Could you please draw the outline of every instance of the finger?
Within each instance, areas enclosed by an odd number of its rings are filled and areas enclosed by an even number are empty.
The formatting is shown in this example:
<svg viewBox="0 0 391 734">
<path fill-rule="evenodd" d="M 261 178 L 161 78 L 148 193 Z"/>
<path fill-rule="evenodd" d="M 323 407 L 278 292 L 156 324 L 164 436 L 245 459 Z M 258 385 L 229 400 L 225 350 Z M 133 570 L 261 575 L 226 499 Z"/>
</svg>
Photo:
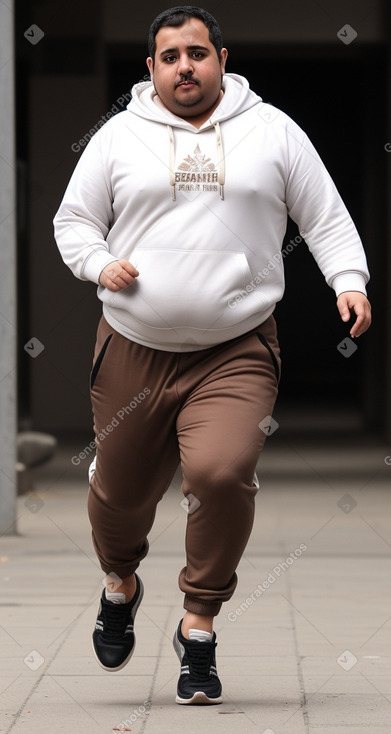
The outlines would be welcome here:
<svg viewBox="0 0 391 734">
<path fill-rule="evenodd" d="M 122 269 L 117 273 L 115 277 L 111 276 L 111 279 L 116 283 L 122 286 L 122 287 L 126 287 L 134 283 L 136 277 L 138 273 L 137 273 L 132 266 L 132 274 L 128 270 Z"/>
<path fill-rule="evenodd" d="M 131 277 L 131 280 L 125 280 L 118 276 L 114 279 L 109 279 L 108 281 L 109 285 L 105 285 L 111 290 L 118 291 L 123 290 L 129 287 L 133 283 L 135 279 Z"/>
<path fill-rule="evenodd" d="M 118 262 L 126 272 L 134 278 L 138 276 L 139 272 L 129 261 L 125 260 L 122 260 Z"/>
<path fill-rule="evenodd" d="M 345 322 L 349 321 L 351 317 L 350 309 L 348 303 L 347 298 L 343 297 L 340 296 L 340 297 L 337 304 L 338 309 L 342 320 Z"/>
<path fill-rule="evenodd" d="M 351 329 L 350 330 L 350 334 L 352 337 L 356 337 L 360 335 L 362 332 L 362 327 L 364 323 L 365 318 L 364 313 L 359 313 Z"/>
<path fill-rule="evenodd" d="M 371 314 L 370 310 L 366 310 L 357 317 L 356 321 L 352 327 L 349 334 L 353 337 L 357 337 L 364 333 L 369 327 L 371 323 Z"/>
<path fill-rule="evenodd" d="M 122 273 L 121 271 L 114 279 L 112 276 L 111 280 L 121 288 L 125 288 L 132 284 L 134 282 L 135 278 L 126 273 Z"/>
<path fill-rule="evenodd" d="M 121 290 L 113 281 L 109 280 L 107 280 L 104 285 L 104 289 L 105 288 L 111 291 L 116 292 Z"/>
<path fill-rule="evenodd" d="M 121 267 L 119 269 L 117 263 L 115 268 L 112 267 L 107 270 L 102 272 L 100 280 L 101 284 L 105 287 L 109 287 L 109 289 L 114 290 L 120 290 L 125 288 L 132 284 L 135 280 L 135 276 L 130 275 L 126 270 Z M 111 286 L 107 285 L 110 281 Z M 118 287 L 113 288 L 114 285 Z"/>
</svg>

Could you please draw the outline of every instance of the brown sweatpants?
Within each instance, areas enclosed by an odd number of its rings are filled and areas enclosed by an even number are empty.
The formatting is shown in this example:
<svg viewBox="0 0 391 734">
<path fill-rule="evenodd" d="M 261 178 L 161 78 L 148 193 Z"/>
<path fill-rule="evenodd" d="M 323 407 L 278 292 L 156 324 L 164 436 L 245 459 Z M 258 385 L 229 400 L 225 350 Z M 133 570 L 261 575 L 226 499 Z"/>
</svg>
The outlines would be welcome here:
<svg viewBox="0 0 391 734">
<path fill-rule="evenodd" d="M 182 490 L 189 500 L 186 534 L 186 565 L 179 574 L 179 586 L 184 594 L 184 608 L 198 614 L 217 615 L 223 602 L 231 598 L 237 583 L 236 569 L 246 546 L 253 524 L 256 487 L 253 481 L 256 465 L 266 437 L 259 424 L 272 413 L 276 397 L 280 365 L 279 349 L 274 318 L 271 316 L 255 330 L 219 345 L 199 351 L 182 353 L 151 349 L 130 341 L 114 330 L 103 317 L 99 324 L 91 378 L 91 394 L 97 455 L 96 470 L 91 480 L 88 505 L 95 549 L 104 573 L 114 572 L 122 579 L 134 572 L 148 552 L 147 536 L 153 524 L 157 504 L 169 486 L 180 460 L 183 476 Z"/>
</svg>

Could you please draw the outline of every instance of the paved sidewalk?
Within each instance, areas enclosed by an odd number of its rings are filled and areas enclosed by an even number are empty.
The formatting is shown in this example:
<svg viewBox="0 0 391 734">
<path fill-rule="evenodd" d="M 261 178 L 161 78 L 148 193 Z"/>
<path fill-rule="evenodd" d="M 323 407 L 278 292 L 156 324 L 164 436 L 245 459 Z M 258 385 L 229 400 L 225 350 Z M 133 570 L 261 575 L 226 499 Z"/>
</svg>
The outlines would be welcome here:
<svg viewBox="0 0 391 734">
<path fill-rule="evenodd" d="M 341 432 L 332 445 L 315 436 L 310 442 L 298 433 L 278 431 L 269 437 L 263 458 L 254 531 L 239 568 L 239 583 L 234 596 L 216 619 L 218 671 L 223 683 L 224 704 L 208 707 L 185 707 L 174 703 L 179 666 L 170 639 L 183 612 L 177 577 L 184 561 L 183 544 L 186 518 L 178 475 L 161 503 L 150 539 L 150 552 L 139 570 L 145 584 L 145 597 L 136 619 L 137 646 L 133 658 L 124 670 L 110 675 L 99 668 L 92 654 L 90 640 L 103 580 L 91 545 L 86 506 L 86 460 L 76 467 L 70 462 L 81 446 L 62 446 L 55 460 L 39 472 L 34 493 L 19 498 L 19 536 L 1 538 L 1 570 L 0 639 L 2 663 L 0 707 L 0 732 L 25 733 L 109 734 L 121 728 L 142 734 L 192 733 L 305 734 L 389 734 L 391 730 L 390 654 L 391 650 L 389 495 L 391 468 L 384 460 L 391 450 L 377 442 L 356 437 L 349 446 Z"/>
</svg>

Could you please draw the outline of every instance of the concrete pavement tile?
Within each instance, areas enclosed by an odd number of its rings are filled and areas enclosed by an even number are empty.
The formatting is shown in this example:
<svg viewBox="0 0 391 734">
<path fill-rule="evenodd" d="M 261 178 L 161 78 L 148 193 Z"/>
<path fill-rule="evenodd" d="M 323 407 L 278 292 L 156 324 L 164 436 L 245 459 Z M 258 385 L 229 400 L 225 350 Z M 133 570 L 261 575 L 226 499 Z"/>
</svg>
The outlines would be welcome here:
<svg viewBox="0 0 391 734">
<path fill-rule="evenodd" d="M 361 731 L 372 731 L 372 727 L 377 725 L 382 726 L 386 723 L 391 727 L 391 706 L 389 701 L 368 686 L 366 692 L 330 693 L 331 694 L 320 692 L 311 697 L 308 706 L 309 729 L 325 725 L 334 726 L 361 726 Z"/>
<path fill-rule="evenodd" d="M 224 703 L 217 706 L 203 707 L 194 707 L 178 706 L 173 703 L 176 690 L 176 684 L 174 680 L 164 688 L 154 694 L 153 703 L 146 730 L 147 734 L 161 733 L 166 731 L 183 733 L 183 731 L 200 733 L 209 732 L 218 732 L 231 733 L 243 732 L 247 734 L 258 734 L 272 728 L 278 734 L 279 729 L 290 716 L 295 716 L 298 720 L 290 724 L 289 734 L 305 734 L 305 728 L 300 721 L 300 709 L 294 693 L 291 700 L 288 698 L 268 696 L 266 691 L 260 695 L 259 686 L 250 689 L 250 693 L 242 686 L 240 690 L 240 680 L 232 678 L 224 682 L 223 694 Z M 282 686 L 286 692 L 286 686 L 283 681 Z"/>
<path fill-rule="evenodd" d="M 110 673 L 101 668 L 94 656 L 91 647 L 91 651 L 88 657 L 77 656 L 67 657 L 64 654 L 62 649 L 61 656 L 52 661 L 48 669 L 47 673 L 52 676 L 62 676 L 105 675 L 110 686 L 109 680 L 120 676 L 153 675 L 156 665 L 156 656 L 140 656 L 135 653 L 132 657 L 127 666 L 117 673 Z"/>
<path fill-rule="evenodd" d="M 211 707 L 188 707 L 168 704 L 152 708 L 145 731 L 148 734 L 161 734 L 168 731 L 173 734 L 204 734 L 211 732 L 219 734 L 261 734 L 266 731 L 271 734 L 271 725 L 275 719 L 274 713 L 268 709 L 264 709 L 261 716 L 254 718 L 252 709 L 244 712 L 243 708 L 238 708 L 233 704 L 229 703 Z M 305 734 L 305 725 L 295 724 L 289 727 L 289 734 Z M 278 734 L 285 734 L 285 730 L 279 727 L 274 723 L 273 733 Z"/>
<path fill-rule="evenodd" d="M 295 656 L 273 656 L 265 657 L 255 656 L 250 659 L 244 656 L 227 656 L 219 655 L 217 660 L 219 674 L 224 675 L 231 675 L 233 670 L 238 675 L 243 675 L 245 678 L 247 675 L 258 676 L 297 676 L 297 662 Z"/>
<path fill-rule="evenodd" d="M 261 658 L 264 656 L 272 658 L 273 657 L 277 660 L 281 659 L 282 660 L 286 657 L 295 657 L 296 652 L 294 642 L 290 645 L 281 645 L 278 643 L 271 642 L 267 645 L 254 646 L 249 640 L 245 643 L 234 646 L 229 643 L 225 644 L 224 649 L 221 645 L 217 649 L 218 651 L 219 659 L 227 655 L 231 657 L 249 659 L 251 660 Z"/>
<path fill-rule="evenodd" d="M 333 656 L 306 656 L 301 658 L 301 666 L 304 677 L 308 676 L 317 675 L 321 672 L 325 677 L 333 675 L 341 676 L 341 670 L 345 670 L 349 674 L 353 673 L 368 676 L 390 677 L 391 669 L 391 663 L 390 658 L 385 658 L 367 659 L 361 655 L 356 651 L 346 651 L 346 648 L 342 656 L 335 657 Z"/>
<path fill-rule="evenodd" d="M 312 726 L 311 732 L 314 734 L 363 734 L 363 726 L 354 726 L 339 724 L 341 725 L 321 726 Z M 390 725 L 380 725 L 372 723 L 370 727 L 370 734 L 389 734 L 390 730 Z M 277 731 L 276 734 L 280 734 Z"/>
<path fill-rule="evenodd" d="M 381 676 L 371 675 L 369 674 L 365 676 L 366 681 L 376 690 L 388 700 L 391 707 L 391 679 L 389 674 Z"/>
<path fill-rule="evenodd" d="M 360 693 L 377 695 L 376 689 L 369 676 L 365 677 L 351 672 L 344 675 L 334 674 L 322 676 L 318 674 L 308 675 L 304 676 L 304 685 L 307 697 L 311 699 L 319 694 L 332 696 L 341 694 Z M 383 695 L 379 692 L 379 696 Z"/>
<path fill-rule="evenodd" d="M 4 714 L 10 714 L 11 711 L 17 711 L 21 703 L 25 698 L 31 687 L 31 681 L 28 680 L 23 670 L 13 670 L 12 672 L 7 670 L 7 673 L 3 672 L 1 677 L 0 700 L 0 711 Z"/>
<path fill-rule="evenodd" d="M 102 678 L 83 678 L 60 676 L 51 677 L 47 676 L 41 681 L 28 700 L 12 731 L 18 734 L 27 730 L 34 733 L 52 734 L 53 731 L 75 732 L 82 734 L 106 734 L 141 706 L 148 696 L 151 681 L 149 676 L 135 676 L 130 678 L 118 676 L 111 686 L 107 686 L 107 680 Z"/>
</svg>

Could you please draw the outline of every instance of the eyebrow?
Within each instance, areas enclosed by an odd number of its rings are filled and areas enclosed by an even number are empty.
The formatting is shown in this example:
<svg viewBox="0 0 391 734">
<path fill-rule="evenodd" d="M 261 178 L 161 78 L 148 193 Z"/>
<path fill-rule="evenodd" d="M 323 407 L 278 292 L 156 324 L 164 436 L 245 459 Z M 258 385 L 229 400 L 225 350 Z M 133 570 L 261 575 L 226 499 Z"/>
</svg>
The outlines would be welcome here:
<svg viewBox="0 0 391 734">
<path fill-rule="evenodd" d="M 211 50 L 209 48 L 199 45 L 194 45 L 190 46 L 186 46 L 188 51 L 201 50 L 208 52 Z M 169 48 L 171 49 L 166 49 L 162 51 L 159 55 L 162 56 L 167 55 L 165 54 L 173 53 L 178 51 L 178 48 Z"/>
</svg>

